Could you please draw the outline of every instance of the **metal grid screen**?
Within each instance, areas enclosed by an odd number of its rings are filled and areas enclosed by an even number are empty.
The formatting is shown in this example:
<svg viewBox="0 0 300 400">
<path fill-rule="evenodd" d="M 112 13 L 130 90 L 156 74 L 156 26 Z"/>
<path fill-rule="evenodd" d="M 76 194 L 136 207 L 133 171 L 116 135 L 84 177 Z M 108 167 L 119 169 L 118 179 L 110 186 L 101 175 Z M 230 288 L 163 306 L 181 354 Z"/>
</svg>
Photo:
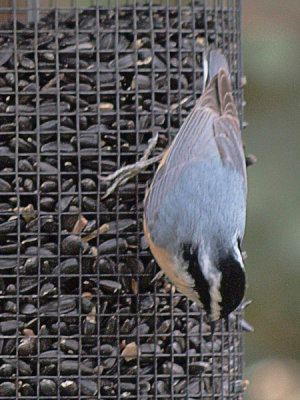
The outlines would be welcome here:
<svg viewBox="0 0 300 400">
<path fill-rule="evenodd" d="M 204 313 L 175 290 L 160 273 L 150 254 L 142 229 L 143 199 L 147 183 L 153 175 L 154 166 L 134 178 L 106 199 L 101 199 L 108 185 L 100 177 L 141 158 L 155 130 L 160 135 L 154 154 L 159 154 L 168 144 L 201 93 L 202 85 L 202 56 L 205 46 L 214 43 L 228 55 L 237 102 L 242 111 L 240 25 L 240 1 L 153 2 L 120 2 L 116 0 L 103 7 L 99 3 L 89 8 L 59 8 L 38 10 L 40 18 L 26 25 L 20 22 L 26 10 L 17 9 L 14 0 L 12 7 L 4 10 L 12 18 L 0 26 L 0 371 L 0 399 L 182 399 L 243 399 L 242 311 L 234 313 L 228 322 L 218 322 L 213 337 Z"/>
</svg>

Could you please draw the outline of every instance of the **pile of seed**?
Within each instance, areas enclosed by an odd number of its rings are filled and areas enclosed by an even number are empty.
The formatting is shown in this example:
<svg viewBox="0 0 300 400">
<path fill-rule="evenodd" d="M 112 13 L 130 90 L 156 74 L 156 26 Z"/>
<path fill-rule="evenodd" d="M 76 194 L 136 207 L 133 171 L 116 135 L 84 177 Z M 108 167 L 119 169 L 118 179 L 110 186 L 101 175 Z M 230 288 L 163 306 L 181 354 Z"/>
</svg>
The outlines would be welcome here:
<svg viewBox="0 0 300 400">
<path fill-rule="evenodd" d="M 100 200 L 109 183 L 99 178 L 141 158 L 154 131 L 160 133 L 155 153 L 159 154 L 166 146 L 201 93 L 202 85 L 202 54 L 205 45 L 213 42 L 232 52 L 237 50 L 237 43 L 228 42 L 238 37 L 224 32 L 236 29 L 233 10 L 214 13 L 196 2 L 194 10 L 151 6 L 115 9 L 93 8 L 75 12 L 52 11 L 41 19 L 37 26 L 11 22 L 0 27 L 0 346 L 0 399 L 160 399 L 241 399 L 243 390 L 242 371 L 242 329 L 248 328 L 238 312 L 227 322 L 218 322 L 213 337 L 204 313 L 175 290 L 162 275 L 150 255 L 142 228 L 143 199 L 147 182 L 154 172 L 151 168 L 127 183 L 106 199 Z"/>
</svg>

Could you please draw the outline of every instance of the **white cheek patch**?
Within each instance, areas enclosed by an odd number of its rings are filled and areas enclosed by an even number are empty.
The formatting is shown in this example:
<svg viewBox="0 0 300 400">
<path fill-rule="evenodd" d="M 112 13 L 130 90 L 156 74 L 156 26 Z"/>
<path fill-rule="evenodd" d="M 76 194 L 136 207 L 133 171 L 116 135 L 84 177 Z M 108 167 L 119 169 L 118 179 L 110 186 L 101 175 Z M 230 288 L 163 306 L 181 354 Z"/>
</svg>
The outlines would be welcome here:
<svg viewBox="0 0 300 400">
<path fill-rule="evenodd" d="M 211 286 L 210 290 L 211 304 L 210 303 L 211 309 L 211 316 L 212 320 L 217 320 L 220 318 L 221 312 L 221 308 L 220 304 L 222 300 L 222 298 L 220 292 L 221 277 L 221 273 L 219 273 L 219 276 L 214 278 L 214 279 L 211 283 L 210 281 Z"/>
<path fill-rule="evenodd" d="M 236 259 L 240 264 L 242 268 L 244 266 L 243 262 L 243 258 L 240 250 L 238 246 L 238 239 L 237 241 L 238 234 L 236 234 L 236 239 L 233 244 L 233 248 L 235 252 L 235 257 Z"/>
<path fill-rule="evenodd" d="M 195 302 L 203 308 L 205 308 L 200 300 L 199 294 L 194 290 L 195 286 L 195 281 L 188 271 L 188 263 L 184 262 L 183 258 L 174 257 L 173 263 L 174 267 L 172 274 L 172 278 L 169 274 L 169 277 L 173 282 L 179 291 L 188 297 L 191 301 Z M 216 269 L 211 263 L 209 257 L 204 257 L 203 262 L 203 274 L 208 282 L 210 287 L 209 291 L 211 300 L 210 305 L 211 311 L 210 316 L 212 320 L 219 320 L 221 313 L 221 308 L 220 304 L 222 300 L 220 292 L 221 280 L 221 272 Z"/>
<path fill-rule="evenodd" d="M 221 280 L 222 276 L 221 272 L 217 270 L 211 262 L 208 256 L 202 256 L 203 264 L 203 268 L 202 272 L 209 284 L 210 288 L 210 293 L 211 303 L 210 301 L 211 312 L 210 317 L 211 315 L 212 320 L 219 320 L 221 313 L 221 308 L 220 304 L 222 299 L 220 292 Z"/>
<path fill-rule="evenodd" d="M 188 263 L 184 262 L 183 258 L 174 257 L 173 265 L 174 265 L 173 275 L 172 278 L 169 276 L 179 291 L 188 297 L 191 301 L 195 302 L 203 308 L 203 304 L 200 300 L 199 295 L 194 289 L 195 285 L 195 281 L 188 271 Z"/>
</svg>

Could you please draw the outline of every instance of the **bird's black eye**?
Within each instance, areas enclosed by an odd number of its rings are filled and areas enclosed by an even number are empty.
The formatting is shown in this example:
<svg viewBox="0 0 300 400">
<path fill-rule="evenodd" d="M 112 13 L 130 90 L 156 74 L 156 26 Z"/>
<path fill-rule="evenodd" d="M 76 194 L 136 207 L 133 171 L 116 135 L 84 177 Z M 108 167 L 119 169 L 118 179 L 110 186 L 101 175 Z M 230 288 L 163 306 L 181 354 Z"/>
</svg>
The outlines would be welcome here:
<svg viewBox="0 0 300 400">
<path fill-rule="evenodd" d="M 182 248 L 183 250 L 183 258 L 185 261 L 189 261 L 192 255 L 193 255 L 193 251 L 192 246 L 191 244 L 183 244 Z"/>
<path fill-rule="evenodd" d="M 222 275 L 220 291 L 222 299 L 221 306 L 221 317 L 223 318 L 236 309 L 241 302 L 244 296 L 245 290 L 246 281 L 244 269 L 242 268 L 240 264 L 234 257 L 228 256 L 227 258 L 222 260 L 219 264 L 219 269 L 222 273 Z"/>
<path fill-rule="evenodd" d="M 239 236 L 237 239 L 237 241 L 238 247 L 241 253 L 242 253 L 242 240 Z"/>
</svg>

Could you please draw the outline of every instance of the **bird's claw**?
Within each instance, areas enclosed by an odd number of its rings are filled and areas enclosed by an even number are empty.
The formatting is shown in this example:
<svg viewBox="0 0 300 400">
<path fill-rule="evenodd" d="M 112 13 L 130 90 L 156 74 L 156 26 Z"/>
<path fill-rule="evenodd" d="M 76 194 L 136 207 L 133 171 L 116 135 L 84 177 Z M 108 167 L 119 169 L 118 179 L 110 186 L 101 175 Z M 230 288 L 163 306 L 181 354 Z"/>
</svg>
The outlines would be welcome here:
<svg viewBox="0 0 300 400">
<path fill-rule="evenodd" d="M 156 131 L 154 135 L 148 142 L 148 146 L 144 152 L 142 158 L 135 163 L 120 168 L 111 174 L 107 176 L 99 176 L 99 179 L 105 181 L 111 181 L 111 184 L 102 197 L 102 200 L 106 198 L 115 191 L 118 186 L 123 185 L 130 179 L 138 174 L 149 166 L 157 162 L 161 159 L 163 155 L 162 153 L 156 156 L 149 158 L 157 143 L 158 139 L 158 134 Z"/>
</svg>

